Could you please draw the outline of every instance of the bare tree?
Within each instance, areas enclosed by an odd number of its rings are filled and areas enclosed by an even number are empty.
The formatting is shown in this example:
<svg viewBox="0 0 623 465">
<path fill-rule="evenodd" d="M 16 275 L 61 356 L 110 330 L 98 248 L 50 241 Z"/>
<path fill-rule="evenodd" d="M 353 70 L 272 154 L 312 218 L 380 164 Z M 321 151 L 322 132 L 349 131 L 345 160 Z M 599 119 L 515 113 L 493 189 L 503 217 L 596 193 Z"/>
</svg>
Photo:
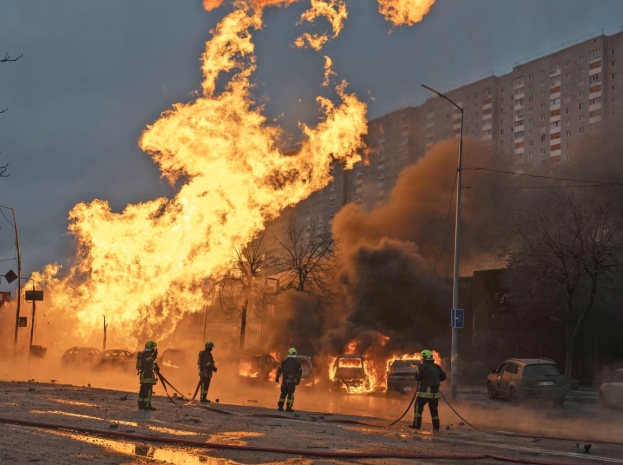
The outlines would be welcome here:
<svg viewBox="0 0 623 465">
<path fill-rule="evenodd" d="M 280 293 L 291 289 L 311 295 L 318 299 L 322 307 L 329 303 L 335 295 L 331 287 L 337 265 L 336 248 L 336 243 L 330 232 L 324 232 L 314 223 L 309 223 L 304 227 L 296 222 L 295 218 L 290 218 L 288 222 L 284 224 L 280 236 L 276 238 L 280 246 L 277 253 L 277 268 L 280 272 Z"/>
<path fill-rule="evenodd" d="M 534 204 L 524 211 L 516 214 L 511 228 L 516 240 L 514 244 L 505 246 L 500 255 L 510 269 L 516 272 L 531 295 L 533 301 L 550 301 L 558 295 L 563 303 L 553 309 L 565 324 L 566 346 L 565 375 L 568 383 L 571 376 L 574 351 L 579 334 L 588 315 L 592 309 L 599 291 L 614 280 L 621 269 L 623 246 L 623 191 L 619 185 L 605 185 L 592 188 L 590 193 L 577 194 L 567 189 L 559 189 L 543 201 Z"/>
<path fill-rule="evenodd" d="M 215 281 L 218 288 L 218 301 L 222 311 L 229 317 L 240 321 L 240 333 L 239 346 L 240 350 L 244 349 L 245 343 L 248 311 L 251 306 L 261 306 L 264 298 L 265 277 L 269 274 L 274 264 L 274 251 L 263 248 L 263 235 L 242 247 L 234 247 L 234 255 L 229 272 Z"/>
<path fill-rule="evenodd" d="M 7 53 L 6 53 L 4 58 L 0 59 L 0 63 L 15 62 L 19 60 L 23 55 L 24 54 L 22 54 L 15 58 L 11 58 L 11 56 Z M 10 174 L 7 173 L 8 168 L 8 164 L 4 164 L 6 165 L 0 165 L 0 177 L 8 177 Z M 0 114 L 1 114 L 5 113 L 8 109 L 9 108 L 5 108 L 1 110 L 0 109 Z"/>
</svg>

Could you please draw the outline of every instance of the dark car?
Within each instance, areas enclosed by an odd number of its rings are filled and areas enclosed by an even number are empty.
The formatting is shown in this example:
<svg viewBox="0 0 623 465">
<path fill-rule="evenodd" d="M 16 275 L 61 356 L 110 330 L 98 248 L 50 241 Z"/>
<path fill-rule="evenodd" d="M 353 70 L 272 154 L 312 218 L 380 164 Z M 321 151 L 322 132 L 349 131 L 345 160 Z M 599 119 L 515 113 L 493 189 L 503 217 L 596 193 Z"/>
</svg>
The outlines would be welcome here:
<svg viewBox="0 0 623 465">
<path fill-rule="evenodd" d="M 302 370 L 302 374 L 301 385 L 309 387 L 314 386 L 316 383 L 314 376 L 313 364 L 310 356 L 301 355 L 297 355 L 296 359 L 300 362 Z"/>
<path fill-rule="evenodd" d="M 276 373 L 276 370 L 279 364 L 271 354 L 259 354 L 255 355 L 248 355 L 241 358 L 239 362 L 239 373 L 240 377 L 251 380 L 255 379 L 263 381 L 271 381 L 271 374 L 273 377 Z"/>
<path fill-rule="evenodd" d="M 524 359 L 510 358 L 489 374 L 487 381 L 487 388 L 490 399 L 494 399 L 500 396 L 508 397 L 514 405 L 526 399 L 535 399 L 552 400 L 557 406 L 562 406 L 566 399 L 566 380 L 553 360 L 544 358 L 530 359 Z"/>
<path fill-rule="evenodd" d="M 599 392 L 599 401 L 602 406 L 610 405 L 623 407 L 623 368 L 613 373 L 601 386 Z"/>
<path fill-rule="evenodd" d="M 335 372 L 333 381 L 345 387 L 348 392 L 355 392 L 361 390 L 369 390 L 370 384 L 365 368 L 365 360 L 363 356 L 359 354 L 342 354 L 335 360 L 334 367 Z"/>
<path fill-rule="evenodd" d="M 73 367 L 78 368 L 84 368 L 93 369 L 100 365 L 102 353 L 98 349 L 83 347 L 72 347 L 65 352 L 61 359 L 61 364 L 63 368 Z"/>
<path fill-rule="evenodd" d="M 109 369 L 122 371 L 126 372 L 135 371 L 137 354 L 123 349 L 110 349 L 104 351 L 101 356 L 100 369 Z"/>
<path fill-rule="evenodd" d="M 406 360 L 394 360 L 389 363 L 387 373 L 387 394 L 398 393 L 402 394 L 411 392 L 415 390 L 417 386 L 417 382 L 415 379 L 415 374 L 422 360 L 412 359 Z"/>
</svg>

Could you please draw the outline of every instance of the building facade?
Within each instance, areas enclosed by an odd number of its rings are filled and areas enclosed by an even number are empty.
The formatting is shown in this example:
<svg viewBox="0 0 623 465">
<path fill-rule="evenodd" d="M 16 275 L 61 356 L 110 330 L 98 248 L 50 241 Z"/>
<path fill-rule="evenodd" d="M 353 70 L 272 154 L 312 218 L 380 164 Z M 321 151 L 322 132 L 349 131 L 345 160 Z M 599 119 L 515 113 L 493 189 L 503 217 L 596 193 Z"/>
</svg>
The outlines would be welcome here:
<svg viewBox="0 0 623 465">
<path fill-rule="evenodd" d="M 552 53 L 517 62 L 511 72 L 498 76 L 494 75 L 444 93 L 464 110 L 463 137 L 480 139 L 491 145 L 492 153 L 507 163 L 510 169 L 518 173 L 542 171 L 555 175 L 577 152 L 585 137 L 607 131 L 623 130 L 623 31 L 608 35 L 597 35 Z M 366 157 L 349 172 L 337 166 L 333 169 L 334 181 L 324 189 L 315 193 L 296 207 L 297 217 L 316 226 L 315 230 L 329 233 L 334 215 L 347 203 L 354 203 L 358 208 L 370 210 L 386 203 L 402 169 L 418 160 L 438 141 L 459 137 L 461 132 L 461 112 L 442 98 L 434 97 L 415 107 L 405 108 L 371 121 L 366 139 Z"/>
</svg>

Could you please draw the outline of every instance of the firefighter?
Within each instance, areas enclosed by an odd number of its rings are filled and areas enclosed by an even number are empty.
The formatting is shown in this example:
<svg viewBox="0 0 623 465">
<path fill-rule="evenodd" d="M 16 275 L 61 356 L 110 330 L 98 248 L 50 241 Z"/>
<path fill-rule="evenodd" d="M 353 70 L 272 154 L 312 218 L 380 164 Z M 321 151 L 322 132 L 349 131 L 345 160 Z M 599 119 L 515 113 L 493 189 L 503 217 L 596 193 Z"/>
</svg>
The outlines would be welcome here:
<svg viewBox="0 0 623 465">
<path fill-rule="evenodd" d="M 286 412 L 295 412 L 292 408 L 294 400 L 294 392 L 302 376 L 302 368 L 297 356 L 297 352 L 295 348 L 290 348 L 288 351 L 288 357 L 284 360 L 282 362 L 277 371 L 276 377 L 276 381 L 278 384 L 282 376 L 281 393 L 278 403 L 278 410 L 283 412 L 284 403 L 287 404 Z"/>
<path fill-rule="evenodd" d="M 153 385 L 157 383 L 157 376 L 159 372 L 159 368 L 156 359 L 158 354 L 156 341 L 148 341 L 145 345 L 144 351 L 138 353 L 137 362 L 137 369 L 139 372 L 140 388 L 138 398 L 138 404 L 139 410 L 157 410 L 151 404 Z"/>
<path fill-rule="evenodd" d="M 419 382 L 419 387 L 416 395 L 414 423 L 408 426 L 417 430 L 421 429 L 422 416 L 425 405 L 428 404 L 432 419 L 433 431 L 438 432 L 440 428 L 440 422 L 438 414 L 438 404 L 441 397 L 439 390 L 440 383 L 446 380 L 446 374 L 441 367 L 434 362 L 433 355 L 430 350 L 424 350 L 421 352 L 422 364 L 419 366 L 414 378 Z"/>
<path fill-rule="evenodd" d="M 198 361 L 198 365 L 201 387 L 201 395 L 200 402 L 211 402 L 207 398 L 207 396 L 213 372 L 217 372 L 217 368 L 214 363 L 212 352 L 214 345 L 212 341 L 205 342 L 205 350 L 199 351 Z"/>
</svg>

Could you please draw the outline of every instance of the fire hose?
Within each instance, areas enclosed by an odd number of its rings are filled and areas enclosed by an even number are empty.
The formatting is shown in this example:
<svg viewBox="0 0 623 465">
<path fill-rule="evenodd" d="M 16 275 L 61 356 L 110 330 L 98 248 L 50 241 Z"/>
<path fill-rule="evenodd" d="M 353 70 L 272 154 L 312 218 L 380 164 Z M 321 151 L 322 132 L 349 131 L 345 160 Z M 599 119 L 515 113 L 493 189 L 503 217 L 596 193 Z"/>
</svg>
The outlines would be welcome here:
<svg viewBox="0 0 623 465">
<path fill-rule="evenodd" d="M 522 458 L 514 458 L 488 454 L 438 454 L 416 453 L 378 452 L 349 452 L 301 450 L 297 449 L 224 444 L 184 439 L 178 437 L 156 436 L 116 431 L 111 431 L 94 428 L 64 425 L 51 423 L 0 417 L 0 423 L 55 430 L 70 431 L 83 434 L 92 434 L 105 437 L 146 441 L 154 443 L 191 446 L 196 448 L 230 450 L 253 452 L 273 453 L 304 456 L 359 459 L 396 459 L 449 460 L 461 461 L 490 459 L 510 463 L 518 463 L 534 465 L 580 465 L 575 463 L 552 462 L 534 459 Z"/>
<path fill-rule="evenodd" d="M 440 389 L 440 395 L 454 414 L 474 430 L 490 435 L 523 438 L 533 438 L 579 442 L 585 442 L 588 440 L 567 437 L 551 436 L 542 436 L 530 435 L 512 432 L 497 431 L 487 430 L 476 426 L 464 418 L 450 403 Z M 419 381 L 415 392 L 405 411 L 400 417 L 388 424 L 382 425 L 363 422 L 355 420 L 336 419 L 332 420 L 327 419 L 321 420 L 325 423 L 347 424 L 364 426 L 378 428 L 387 428 L 393 426 L 405 417 L 411 408 L 416 399 L 419 386 Z M 277 414 L 236 414 L 217 408 L 200 405 L 196 406 L 215 413 L 228 415 L 255 418 L 274 418 L 301 421 L 311 421 L 305 419 Z M 616 445 L 623 445 L 623 442 L 599 440 L 589 440 L 589 442 L 601 444 Z M 167 384 L 184 398 L 185 398 L 167 379 L 160 375 L 162 382 Z M 198 385 L 193 398 L 183 406 L 191 405 L 196 395 L 199 385 Z M 176 403 L 169 396 L 169 400 L 176 406 L 181 406 Z"/>
</svg>

